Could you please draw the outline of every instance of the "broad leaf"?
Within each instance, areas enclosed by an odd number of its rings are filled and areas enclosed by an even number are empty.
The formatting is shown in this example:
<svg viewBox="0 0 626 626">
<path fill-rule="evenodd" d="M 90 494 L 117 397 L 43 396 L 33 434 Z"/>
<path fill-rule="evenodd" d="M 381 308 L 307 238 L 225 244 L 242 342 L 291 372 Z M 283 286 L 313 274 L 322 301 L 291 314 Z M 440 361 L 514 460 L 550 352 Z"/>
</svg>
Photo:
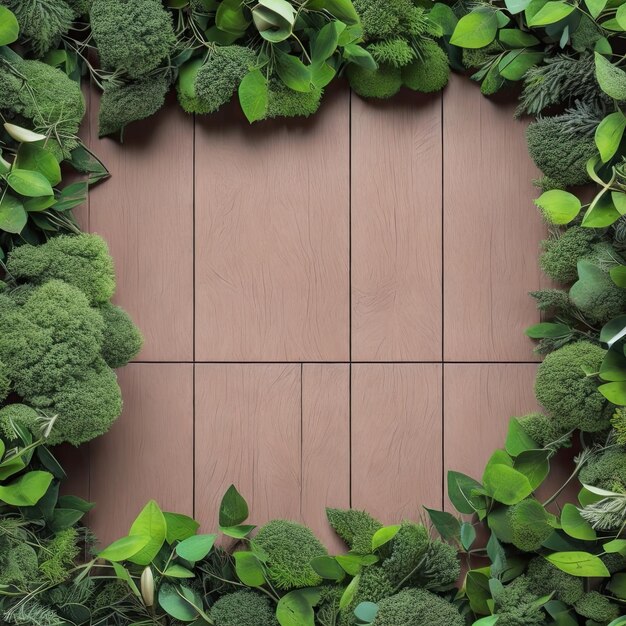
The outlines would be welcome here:
<svg viewBox="0 0 626 626">
<path fill-rule="evenodd" d="M 46 493 L 53 478 L 51 473 L 43 471 L 31 471 L 7 485 L 0 485 L 0 501 L 13 506 L 25 507 L 26 506 L 34 506 Z"/>
<path fill-rule="evenodd" d="M 3 6 L 0 6 L 0 46 L 4 46 L 13 43 L 18 39 L 19 33 L 19 24 L 14 14 L 7 8 Z"/>
<path fill-rule="evenodd" d="M 45 176 L 48 181 L 51 185 L 57 185 L 61 180 L 61 172 L 59 164 L 52 152 L 35 143 L 22 143 L 18 149 L 14 166 L 16 168 L 26 170 L 35 171 Z"/>
<path fill-rule="evenodd" d="M 239 493 L 234 485 L 231 485 L 226 492 L 222 499 L 219 510 L 219 526 L 226 527 L 237 526 L 246 520 L 249 514 L 248 506 L 245 500 Z"/>
<path fill-rule="evenodd" d="M 264 585 L 266 581 L 263 566 L 255 554 L 248 551 L 239 551 L 234 553 L 235 564 L 235 568 L 237 575 L 243 584 L 249 587 L 260 587 Z"/>
<path fill-rule="evenodd" d="M 185 539 L 178 544 L 175 549 L 178 556 L 190 562 L 196 562 L 205 558 L 211 550 L 217 538 L 217 534 L 202 534 L 191 536 Z"/>
<path fill-rule="evenodd" d="M 555 23 L 565 18 L 577 8 L 572 4 L 567 3 L 559 0 L 553 0 L 545 3 L 538 11 L 528 18 L 528 25 L 532 27 L 537 26 L 544 26 Z"/>
<path fill-rule="evenodd" d="M 194 536 L 200 524 L 190 517 L 182 514 L 169 512 L 165 512 L 163 513 L 166 523 L 167 530 L 166 533 L 166 541 L 171 544 L 175 541 L 182 541 L 190 537 Z"/>
<path fill-rule="evenodd" d="M 460 522 L 455 516 L 448 512 L 431 509 L 424 507 L 428 514 L 433 525 L 442 538 L 447 541 L 460 540 Z"/>
<path fill-rule="evenodd" d="M 18 234 L 22 231 L 28 220 L 28 216 L 21 201 L 6 192 L 0 200 L 0 230 L 10 233 Z"/>
<path fill-rule="evenodd" d="M 589 541 L 594 541 L 597 536 L 596 532 L 588 522 L 582 518 L 580 512 L 576 506 L 570 503 L 566 503 L 563 508 L 560 519 L 562 530 L 572 538 Z"/>
<path fill-rule="evenodd" d="M 616 100 L 626 100 L 626 72 L 614 65 L 602 55 L 596 52 L 595 55 L 595 67 L 597 80 L 602 90 L 608 95 Z"/>
<path fill-rule="evenodd" d="M 586 552 L 573 551 L 569 552 L 556 552 L 545 557 L 549 562 L 563 571 L 574 576 L 581 577 L 609 577 L 610 575 L 603 561 L 598 557 Z"/>
<path fill-rule="evenodd" d="M 7 175 L 7 181 L 10 187 L 19 194 L 28 197 L 52 196 L 54 192 L 48 179 L 42 174 L 38 172 L 22 169 L 13 168 L 11 172 Z"/>
<path fill-rule="evenodd" d="M 167 525 L 164 515 L 155 501 L 150 500 L 133 523 L 129 532 L 129 536 L 137 535 L 142 536 L 148 536 L 150 540 L 143 549 L 128 560 L 139 565 L 148 565 L 156 556 L 165 542 L 167 531 Z"/>
<path fill-rule="evenodd" d="M 279 601 L 276 610 L 276 618 L 281 626 L 315 626 L 315 618 L 313 609 L 313 605 L 319 601 L 319 592 L 315 592 L 311 590 L 301 589 L 291 592 L 282 597 Z"/>
<path fill-rule="evenodd" d="M 626 118 L 621 111 L 617 111 L 606 116 L 600 123 L 596 129 L 595 134 L 595 142 L 600 154 L 602 160 L 605 164 L 614 156 L 618 149 L 622 139 L 626 125 Z"/>
<path fill-rule="evenodd" d="M 450 43 L 460 47 L 473 49 L 482 48 L 490 44 L 496 37 L 498 26 L 496 12 L 490 9 L 479 8 L 474 10 L 460 19 L 450 39 Z"/>
<path fill-rule="evenodd" d="M 114 562 L 126 561 L 135 555 L 147 545 L 150 541 L 150 537 L 136 535 L 124 537 L 112 543 L 103 550 L 98 553 L 98 557 Z"/>
<path fill-rule="evenodd" d="M 536 199 L 535 203 L 542 211 L 547 220 L 556 225 L 568 224 L 579 214 L 581 207 L 581 202 L 574 194 L 560 190 L 549 190 Z"/>
<path fill-rule="evenodd" d="M 239 101 L 242 109 L 246 117 L 250 123 L 263 119 L 266 115 L 268 103 L 268 86 L 266 78 L 259 69 L 250 72 L 244 77 L 239 86 L 238 91 Z"/>
</svg>

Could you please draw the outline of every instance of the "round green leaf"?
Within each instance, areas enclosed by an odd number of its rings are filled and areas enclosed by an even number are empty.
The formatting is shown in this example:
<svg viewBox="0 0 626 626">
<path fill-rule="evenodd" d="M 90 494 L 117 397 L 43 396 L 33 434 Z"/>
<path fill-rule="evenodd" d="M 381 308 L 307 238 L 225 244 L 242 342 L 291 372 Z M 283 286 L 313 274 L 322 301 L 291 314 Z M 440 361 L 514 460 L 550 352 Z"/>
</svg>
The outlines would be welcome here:
<svg viewBox="0 0 626 626">
<path fill-rule="evenodd" d="M 264 585 L 266 581 L 263 566 L 255 554 L 248 551 L 239 551 L 234 553 L 235 565 L 235 569 L 238 576 L 242 583 L 250 587 L 260 587 Z"/>
<path fill-rule="evenodd" d="M 7 176 L 7 182 L 12 189 L 19 194 L 28 197 L 52 196 L 54 193 L 49 181 L 44 175 L 36 171 L 32 171 L 14 168 Z"/>
<path fill-rule="evenodd" d="M 145 547 L 150 542 L 150 537 L 135 535 L 124 537 L 112 543 L 103 550 L 97 554 L 99 557 L 113 562 L 118 562 L 128 560 Z"/>
<path fill-rule="evenodd" d="M 600 153 L 601 158 L 604 163 L 608 162 L 616 153 L 621 142 L 626 126 L 626 118 L 621 111 L 617 111 L 606 116 L 600 123 L 596 129 L 594 137 L 596 145 Z"/>
<path fill-rule="evenodd" d="M 563 531 L 568 535 L 576 539 L 592 541 L 596 539 L 597 535 L 596 532 L 588 522 L 582 518 L 580 512 L 576 506 L 570 503 L 566 503 L 563 508 L 560 521 Z"/>
<path fill-rule="evenodd" d="M 372 602 L 366 601 L 360 603 L 354 610 L 354 614 L 357 619 L 362 623 L 369 624 L 373 622 L 377 614 L 379 609 L 378 605 Z"/>
<path fill-rule="evenodd" d="M 574 194 L 564 191 L 554 189 L 545 192 L 535 200 L 535 204 L 541 209 L 547 220 L 556 225 L 562 225 L 570 222 L 579 214 L 581 207 L 581 202 Z"/>
<path fill-rule="evenodd" d="M 202 600 L 197 593 L 183 587 L 178 587 L 169 583 L 163 583 L 160 588 L 158 598 L 160 605 L 167 614 L 180 621 L 189 622 L 196 620 L 199 616 L 198 610 L 194 606 L 201 606 Z"/>
<path fill-rule="evenodd" d="M 375 532 L 372 538 L 372 551 L 374 551 L 381 547 L 393 539 L 399 531 L 401 527 L 400 525 L 394 525 L 381 528 Z"/>
<path fill-rule="evenodd" d="M 14 168 L 38 172 L 46 177 L 51 185 L 57 185 L 61 180 L 61 171 L 60 166 L 57 160 L 51 152 L 45 148 L 35 143 L 22 143 L 17 152 Z"/>
<path fill-rule="evenodd" d="M 241 82 L 238 89 L 238 93 L 240 105 L 246 117 L 250 123 L 263 119 L 266 113 L 268 104 L 268 86 L 266 78 L 261 71 L 257 69 L 247 74 Z"/>
<path fill-rule="evenodd" d="M 164 515 L 155 501 L 150 500 L 133 523 L 129 532 L 129 536 L 137 535 L 142 536 L 146 536 L 151 539 L 142 550 L 127 560 L 139 565 L 148 565 L 156 556 L 165 542 L 166 537 L 167 527 Z"/>
<path fill-rule="evenodd" d="M 0 46 L 8 45 L 15 42 L 18 38 L 19 34 L 19 25 L 16 17 L 9 9 L 3 6 L 0 6 Z"/>
<path fill-rule="evenodd" d="M 485 488 L 489 493 L 493 499 L 504 504 L 511 505 L 515 504 L 526 498 L 532 493 L 533 489 L 527 477 L 520 472 L 507 465 L 499 464 L 489 464 L 486 469 L 483 478 L 483 483 Z"/>
<path fill-rule="evenodd" d="M 310 564 L 314 571 L 320 576 L 325 579 L 339 581 L 345 577 L 345 572 L 337 562 L 336 559 L 330 556 L 321 556 L 313 559 Z"/>
<path fill-rule="evenodd" d="M 212 534 L 202 534 L 200 535 L 195 535 L 181 541 L 176 547 L 176 553 L 182 558 L 188 561 L 193 562 L 199 561 L 205 558 L 211 550 L 218 535 Z"/>
<path fill-rule="evenodd" d="M 53 478 L 51 473 L 44 471 L 31 471 L 7 485 L 0 485 L 0 501 L 13 506 L 34 506 L 46 493 L 50 485 Z"/>
<path fill-rule="evenodd" d="M 459 47 L 475 49 L 484 47 L 490 44 L 496 37 L 498 26 L 496 12 L 489 9 L 479 8 L 462 17 L 457 24 L 451 37 L 450 43 Z"/>
<path fill-rule="evenodd" d="M 310 600 L 304 590 L 297 590 L 289 593 L 281 598 L 278 603 L 276 610 L 276 617 L 281 626 L 314 626 L 315 620 L 314 612 Z"/>
<path fill-rule="evenodd" d="M 27 213 L 23 205 L 18 199 L 11 195 L 6 193 L 0 200 L 0 230 L 10 233 L 19 234 L 23 229 L 27 222 L 28 218 Z"/>
<path fill-rule="evenodd" d="M 576 551 L 568 552 L 556 552 L 545 557 L 549 562 L 563 571 L 574 576 L 583 577 L 609 577 L 610 575 L 603 561 L 598 557 L 589 553 Z"/>
<path fill-rule="evenodd" d="M 597 52 L 595 52 L 595 69 L 597 81 L 604 92 L 612 98 L 619 100 L 626 100 L 626 72 L 614 65 L 606 58 Z"/>
<path fill-rule="evenodd" d="M 248 506 L 245 500 L 238 491 L 234 485 L 230 486 L 224 495 L 220 504 L 219 513 L 219 523 L 220 527 L 231 527 L 239 525 L 246 520 L 249 514 Z"/>
<path fill-rule="evenodd" d="M 565 18 L 575 10 L 575 5 L 564 2 L 560 0 L 551 0 L 546 3 L 536 12 L 529 16 L 527 11 L 528 25 L 533 27 L 536 26 L 544 26 L 553 24 Z"/>
<path fill-rule="evenodd" d="M 626 406 L 626 382 L 622 381 L 617 382 L 610 382 L 599 386 L 598 389 L 603 396 L 612 403 L 619 406 Z"/>
</svg>

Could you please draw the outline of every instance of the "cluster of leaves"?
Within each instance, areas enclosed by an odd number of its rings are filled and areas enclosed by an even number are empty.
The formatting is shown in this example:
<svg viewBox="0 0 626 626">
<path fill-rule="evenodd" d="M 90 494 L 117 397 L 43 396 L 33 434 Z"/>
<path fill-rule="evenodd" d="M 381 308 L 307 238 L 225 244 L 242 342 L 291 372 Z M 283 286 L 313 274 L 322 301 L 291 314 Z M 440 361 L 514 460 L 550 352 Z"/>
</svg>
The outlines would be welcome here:
<svg viewBox="0 0 626 626">
<path fill-rule="evenodd" d="M 71 580 L 59 580 L 60 593 L 51 593 L 52 586 L 10 587 L 4 607 L 9 623 L 40 625 L 45 614 L 48 626 L 68 623 L 84 625 L 212 624 L 216 626 L 331 626 L 426 624 L 437 626 L 463 626 L 465 620 L 451 599 L 460 568 L 455 547 L 431 538 L 425 526 L 408 522 L 393 526 L 384 526 L 362 511 L 328 509 L 328 520 L 351 550 L 333 557 L 307 527 L 292 521 L 274 520 L 257 530 L 247 523 L 248 505 L 232 485 L 223 497 L 219 513 L 219 534 L 198 534 L 198 523 L 188 516 L 162 511 L 154 500 L 148 503 L 133 523 L 128 535 L 110 544 L 83 565 L 73 567 Z M 80 600 L 66 602 L 67 589 L 80 590 Z M 227 540 L 234 543 L 227 553 L 220 545 Z"/>
<path fill-rule="evenodd" d="M 175 85 L 181 107 L 189 113 L 205 114 L 217 111 L 237 93 L 242 110 L 250 122 L 275 117 L 309 116 L 318 110 L 325 87 L 345 70 L 355 92 L 366 97 L 388 98 L 404 85 L 416 91 L 430 92 L 444 88 L 449 76 L 448 56 L 436 41 L 443 35 L 439 24 L 429 18 L 430 6 L 410 0 L 341 0 L 103 0 L 93 2 L 34 0 L 24 3 L 13 0 L 1 0 L 7 14 L 12 8 L 22 29 L 21 46 L 31 60 L 15 69 L 31 83 L 41 79 L 26 70 L 48 68 L 45 80 L 52 79 L 52 65 L 61 84 L 63 71 L 74 80 L 87 72 L 102 90 L 99 118 L 100 135 L 120 132 L 129 123 L 150 116 L 160 109 L 170 88 Z M 36 125 L 54 129 L 54 138 L 66 153 L 75 141 L 77 123 L 82 116 L 82 101 L 77 100 L 38 117 Z"/>
<path fill-rule="evenodd" d="M 16 16 L 6 6 L 0 6 L 0 115 L 4 122 L 0 135 L 0 261 L 4 260 L 7 251 L 24 242 L 34 244 L 42 242 L 59 233 L 77 233 L 79 230 L 71 211 L 85 200 L 87 185 L 108 176 L 106 169 L 77 139 L 78 128 L 85 112 L 85 104 L 79 83 L 52 65 L 38 60 L 25 60 L 10 48 L 9 44 L 19 41 L 20 29 Z M 88 174 L 87 181 L 61 186 L 61 161 L 66 162 L 77 171 Z M 23 7 L 23 3 L 8 3 L 15 8 Z M 45 29 L 49 25 L 42 20 L 41 27 Z"/>
</svg>

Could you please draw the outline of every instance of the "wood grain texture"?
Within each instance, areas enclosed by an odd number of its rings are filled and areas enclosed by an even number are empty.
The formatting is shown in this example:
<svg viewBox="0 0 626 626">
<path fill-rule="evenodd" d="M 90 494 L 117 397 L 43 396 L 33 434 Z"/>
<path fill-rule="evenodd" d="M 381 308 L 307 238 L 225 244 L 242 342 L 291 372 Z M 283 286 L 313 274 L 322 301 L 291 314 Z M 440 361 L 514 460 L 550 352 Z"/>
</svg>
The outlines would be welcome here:
<svg viewBox="0 0 626 626">
<path fill-rule="evenodd" d="M 195 459 L 195 508 L 197 517 L 205 529 L 214 529 L 218 520 L 219 503 L 230 484 L 235 484 L 250 505 L 250 522 L 258 525 L 275 518 L 300 520 L 301 466 L 301 368 L 299 364 L 197 364 L 195 374 L 196 402 Z"/>
<path fill-rule="evenodd" d="M 342 550 L 343 544 L 329 526 L 325 513 L 325 507 L 350 508 L 350 366 L 341 364 L 327 365 L 303 364 L 302 376 L 302 483 L 301 506 L 302 521 L 312 528 L 329 549 Z"/>
<path fill-rule="evenodd" d="M 91 148 L 103 161 L 112 174 L 112 180 L 93 188 L 90 194 L 90 228 L 108 241 L 117 269 L 118 286 L 115 301 L 127 310 L 141 329 L 145 339 L 144 347 L 137 359 L 147 361 L 193 361 L 193 117 L 185 115 L 175 101 L 170 101 L 156 116 L 129 126 L 124 133 L 124 144 L 113 138 L 97 139 L 97 116 L 92 111 L 91 126 Z"/>
<path fill-rule="evenodd" d="M 476 85 L 461 77 L 454 76 L 444 95 L 443 131 L 444 143 L 444 361 L 527 361 L 535 359 L 531 341 L 524 336 L 524 328 L 540 320 L 534 302 L 526 293 L 540 288 L 542 281 L 537 260 L 540 240 L 545 237 L 544 226 L 533 200 L 538 194 L 531 181 L 539 175 L 528 154 L 525 138 L 526 122 L 513 119 L 515 103 L 494 102 L 482 96 Z"/>
<path fill-rule="evenodd" d="M 487 460 L 496 448 L 503 447 L 510 417 L 523 415 L 539 409 L 534 396 L 533 387 L 537 366 L 531 363 L 519 364 L 510 363 L 504 364 L 444 364 L 444 469 L 461 472 L 480 480 Z"/>
<path fill-rule="evenodd" d="M 352 102 L 352 355 L 353 361 L 408 361 L 439 360 L 441 356 L 441 217 L 442 195 L 441 95 L 427 97 L 406 93 L 387 103 L 366 102 L 354 96 Z"/>
<path fill-rule="evenodd" d="M 216 115 L 196 120 L 196 359 L 206 361 L 347 361 L 349 353 L 349 102 L 346 90 L 330 94 L 315 119 L 268 122 L 250 127 L 234 104 Z"/>
<path fill-rule="evenodd" d="M 404 519 L 418 520 L 423 511 L 422 506 L 440 507 L 442 503 L 442 407 L 441 364 L 357 364 L 352 366 L 352 504 L 353 508 L 366 509 L 383 522 L 394 523 Z"/>
<path fill-rule="evenodd" d="M 175 364 L 143 363 L 130 365 L 118 372 L 124 401 L 124 412 L 107 434 L 91 442 L 91 483 L 90 496 L 97 504 L 90 517 L 92 527 L 103 544 L 118 538 L 127 532 L 131 523 L 148 500 L 155 499 L 163 509 L 192 515 L 193 509 L 193 364 Z"/>
</svg>

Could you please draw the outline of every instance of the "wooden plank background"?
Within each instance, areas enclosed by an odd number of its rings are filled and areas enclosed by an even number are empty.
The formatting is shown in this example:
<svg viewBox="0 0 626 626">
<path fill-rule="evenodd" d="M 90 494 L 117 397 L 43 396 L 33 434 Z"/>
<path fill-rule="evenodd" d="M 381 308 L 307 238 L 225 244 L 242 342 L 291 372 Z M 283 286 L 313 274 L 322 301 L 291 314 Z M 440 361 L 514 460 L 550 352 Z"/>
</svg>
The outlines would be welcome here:
<svg viewBox="0 0 626 626">
<path fill-rule="evenodd" d="M 122 535 L 146 499 L 155 498 L 164 508 L 194 514 L 206 529 L 215 528 L 217 508 L 224 489 L 233 481 L 249 501 L 254 523 L 280 516 L 309 523 L 331 547 L 337 546 L 324 519 L 324 506 L 366 508 L 386 522 L 420 517 L 423 506 L 445 506 L 445 468 L 479 474 L 489 452 L 501 443 L 509 417 L 535 409 L 532 385 L 537 359 L 522 330 L 539 319 L 528 292 L 542 285 L 536 257 L 544 230 L 533 203 L 535 173 L 524 142 L 525 121 L 513 120 L 514 103 L 490 103 L 469 80 L 456 76 L 443 94 L 424 96 L 407 93 L 389 102 L 363 102 L 341 85 L 327 95 L 320 114 L 311 120 L 279 120 L 250 127 L 234 105 L 214 117 L 193 119 L 171 102 L 156 118 L 129 127 L 122 146 L 112 139 L 98 140 L 95 105 L 91 111 L 86 140 L 112 171 L 113 179 L 92 190 L 85 222 L 108 240 L 119 272 L 116 300 L 132 314 L 147 339 L 137 361 L 118 372 L 125 399 L 125 411 L 109 434 L 91 443 L 71 465 L 72 486 L 98 503 L 90 521 L 104 542 Z"/>
</svg>

